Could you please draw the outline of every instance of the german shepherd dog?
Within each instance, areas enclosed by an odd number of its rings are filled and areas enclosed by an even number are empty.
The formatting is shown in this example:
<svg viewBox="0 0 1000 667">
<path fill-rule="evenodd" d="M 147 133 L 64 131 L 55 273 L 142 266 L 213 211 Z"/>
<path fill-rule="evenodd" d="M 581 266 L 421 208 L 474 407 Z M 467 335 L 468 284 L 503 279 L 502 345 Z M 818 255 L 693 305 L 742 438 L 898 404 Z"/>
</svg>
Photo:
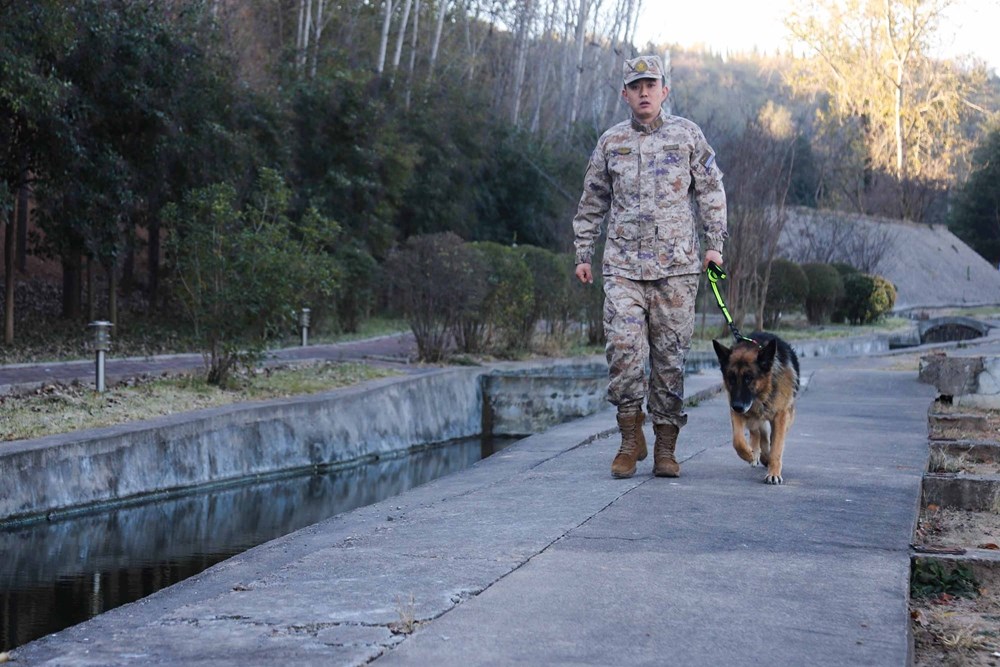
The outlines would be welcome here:
<svg viewBox="0 0 1000 667">
<path fill-rule="evenodd" d="M 798 358 L 793 349 L 783 340 L 771 334 L 755 331 L 750 337 L 753 341 L 741 340 L 731 349 L 713 340 L 729 399 L 734 447 L 738 455 L 752 466 L 767 465 L 766 484 L 782 484 L 782 455 L 787 433 L 794 419 L 796 397 L 800 387 Z M 748 430 L 750 437 L 749 446 L 745 434 Z"/>
</svg>

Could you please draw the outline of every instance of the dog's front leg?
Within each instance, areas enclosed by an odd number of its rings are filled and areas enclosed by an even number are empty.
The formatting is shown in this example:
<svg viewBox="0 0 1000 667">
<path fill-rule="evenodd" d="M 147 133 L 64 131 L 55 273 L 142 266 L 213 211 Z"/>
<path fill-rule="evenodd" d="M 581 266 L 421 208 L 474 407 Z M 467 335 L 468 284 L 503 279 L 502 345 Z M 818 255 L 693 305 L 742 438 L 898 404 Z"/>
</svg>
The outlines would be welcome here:
<svg viewBox="0 0 1000 667">
<path fill-rule="evenodd" d="M 733 446 L 740 458 L 748 462 L 752 465 L 758 464 L 747 442 L 745 434 L 746 428 L 746 421 L 744 417 L 735 412 L 731 411 L 731 416 L 733 439 Z"/>
<path fill-rule="evenodd" d="M 767 474 L 764 481 L 768 484 L 782 484 L 782 456 L 785 438 L 794 418 L 794 405 L 785 410 L 779 412 L 771 422 L 771 448 Z"/>
</svg>

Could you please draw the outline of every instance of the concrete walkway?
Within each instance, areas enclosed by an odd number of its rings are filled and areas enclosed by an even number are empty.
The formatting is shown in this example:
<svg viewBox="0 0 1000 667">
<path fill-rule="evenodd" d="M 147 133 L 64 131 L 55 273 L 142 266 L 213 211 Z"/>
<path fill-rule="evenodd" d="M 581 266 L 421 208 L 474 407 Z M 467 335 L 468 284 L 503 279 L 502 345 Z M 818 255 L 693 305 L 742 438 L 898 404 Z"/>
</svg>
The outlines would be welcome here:
<svg viewBox="0 0 1000 667">
<path fill-rule="evenodd" d="M 617 446 L 611 409 L 527 439 L 465 470 L 375 505 L 338 516 L 242 554 L 177 585 L 14 651 L 18 665 L 366 665 L 562 665 L 907 665 L 909 652 L 907 603 L 910 544 L 927 452 L 927 410 L 935 390 L 917 382 L 914 355 L 838 361 L 802 359 L 808 381 L 786 449 L 783 487 L 763 485 L 764 469 L 747 467 L 731 449 L 727 406 L 722 395 L 696 403 L 681 437 L 682 478 L 654 479 L 648 458 L 632 480 L 613 480 L 608 469 Z M 689 395 L 717 383 L 716 373 L 691 378 Z"/>
</svg>

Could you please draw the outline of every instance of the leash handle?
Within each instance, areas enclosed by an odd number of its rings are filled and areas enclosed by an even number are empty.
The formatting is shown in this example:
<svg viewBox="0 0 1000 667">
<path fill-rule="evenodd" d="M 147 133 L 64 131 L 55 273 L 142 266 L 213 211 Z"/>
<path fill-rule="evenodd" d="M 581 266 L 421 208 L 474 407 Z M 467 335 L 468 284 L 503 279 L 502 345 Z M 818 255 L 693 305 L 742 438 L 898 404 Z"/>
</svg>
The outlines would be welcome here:
<svg viewBox="0 0 1000 667">
<path fill-rule="evenodd" d="M 718 286 L 718 281 L 726 279 L 726 274 L 722 267 L 711 260 L 706 268 L 706 272 L 717 303 L 721 311 L 736 342 L 745 341 L 751 342 L 757 344 L 753 339 L 742 335 L 736 326 L 733 319 L 726 306 Z"/>
</svg>

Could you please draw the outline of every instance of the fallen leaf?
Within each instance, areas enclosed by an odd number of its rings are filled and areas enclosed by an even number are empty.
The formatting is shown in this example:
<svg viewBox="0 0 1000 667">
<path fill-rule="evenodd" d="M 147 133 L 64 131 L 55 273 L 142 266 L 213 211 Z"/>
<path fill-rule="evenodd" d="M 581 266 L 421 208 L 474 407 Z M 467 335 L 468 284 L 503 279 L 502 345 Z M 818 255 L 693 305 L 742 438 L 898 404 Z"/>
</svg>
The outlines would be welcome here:
<svg viewBox="0 0 1000 667">
<path fill-rule="evenodd" d="M 977 545 L 977 548 L 983 549 L 996 550 L 1000 550 L 1000 545 L 993 543 L 985 543 Z"/>
</svg>

